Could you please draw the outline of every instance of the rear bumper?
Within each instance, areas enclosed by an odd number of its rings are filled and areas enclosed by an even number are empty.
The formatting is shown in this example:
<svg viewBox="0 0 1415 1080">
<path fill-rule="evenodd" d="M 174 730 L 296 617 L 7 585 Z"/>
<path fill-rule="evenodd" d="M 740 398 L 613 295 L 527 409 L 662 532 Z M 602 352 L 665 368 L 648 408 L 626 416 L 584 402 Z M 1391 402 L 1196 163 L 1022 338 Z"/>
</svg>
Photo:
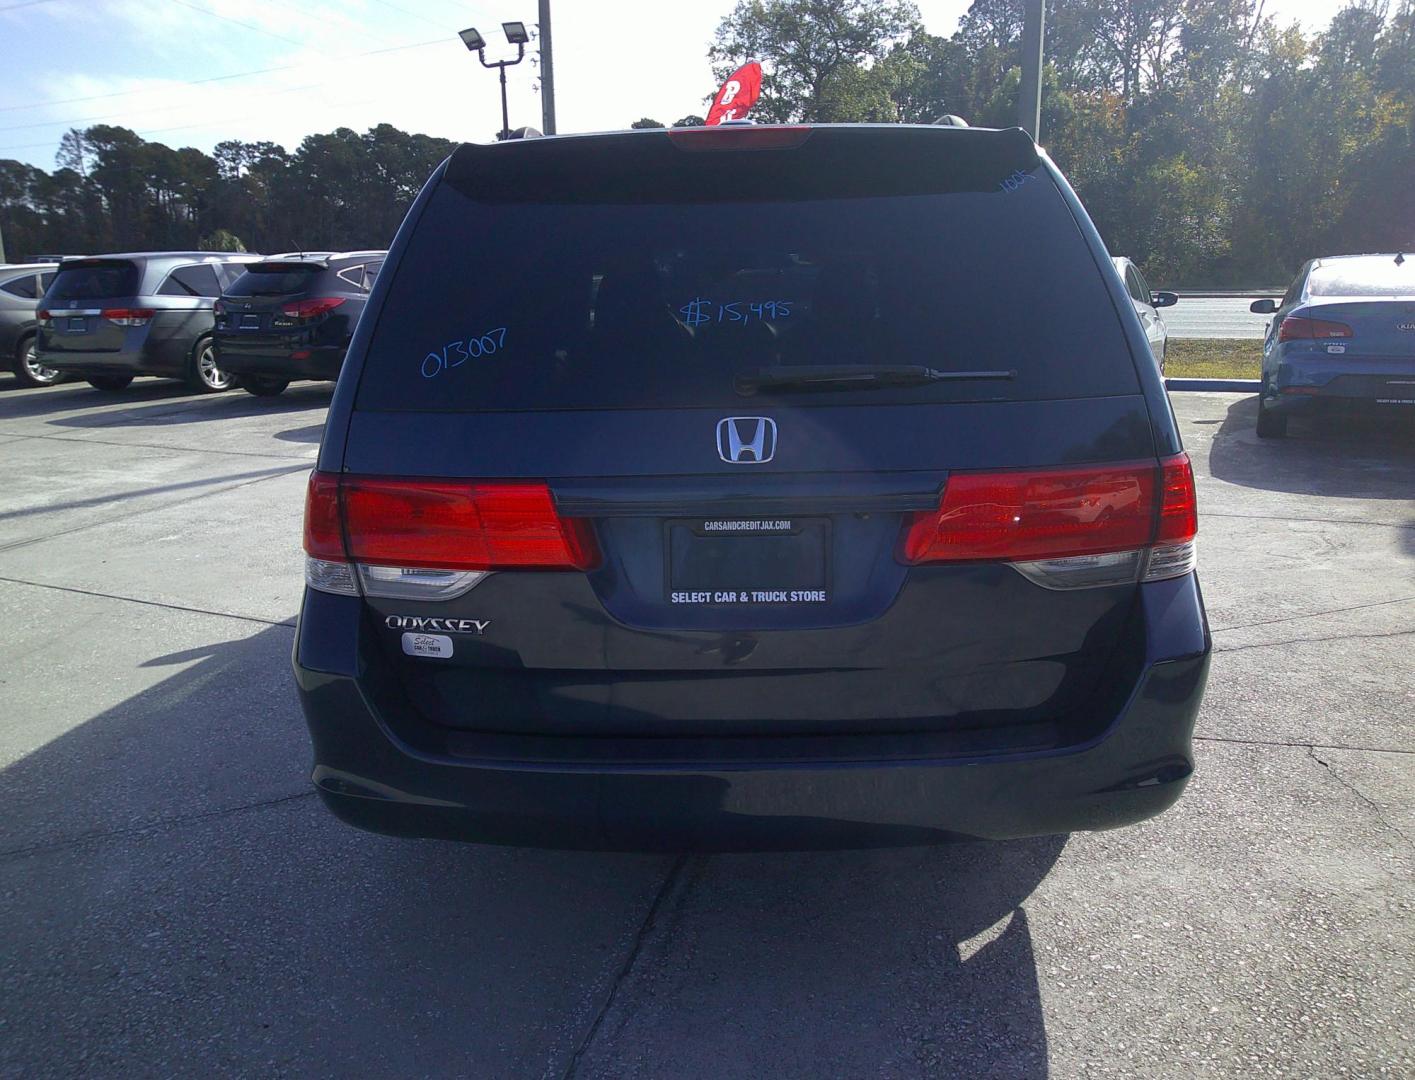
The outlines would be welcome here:
<svg viewBox="0 0 1415 1080">
<path fill-rule="evenodd" d="M 140 347 L 109 351 L 45 350 L 43 336 L 40 340 L 39 359 L 44 365 L 81 378 L 97 375 L 147 375 L 174 376 L 182 374 L 195 340 L 181 340 L 167 339 L 156 342 L 147 339 Z"/>
<path fill-rule="evenodd" d="M 359 602 L 308 593 L 295 643 L 294 670 L 314 746 L 313 782 L 331 811 L 351 824 L 378 832 L 530 846 L 631 850 L 743 850 L 890 846 L 929 843 L 960 837 L 996 839 L 1118 827 L 1156 815 L 1175 803 L 1194 768 L 1190 737 L 1209 668 L 1209 640 L 1198 589 L 1192 576 L 1145 587 L 1146 660 L 1122 707 L 1083 744 L 1032 752 L 983 752 L 963 742 L 951 747 L 921 740 L 914 756 L 903 739 L 884 755 L 849 737 L 756 740 L 761 753 L 741 752 L 742 740 L 664 740 L 665 749 L 647 754 L 626 740 L 584 740 L 572 752 L 552 755 L 493 739 L 451 739 L 435 749 L 411 745 L 388 725 L 368 687 L 368 674 L 350 650 L 331 641 L 331 632 L 353 640 Z"/>
<path fill-rule="evenodd" d="M 285 348 L 269 343 L 242 342 L 238 337 L 218 334 L 215 340 L 218 366 L 223 370 L 239 375 L 255 375 L 286 379 L 337 380 L 346 352 L 345 346 L 302 346 Z"/>
<path fill-rule="evenodd" d="M 1337 404 L 1399 408 L 1415 410 L 1415 358 L 1364 358 L 1326 357 L 1308 352 L 1280 357 L 1268 380 L 1266 406 L 1272 410 L 1298 412 Z"/>
</svg>

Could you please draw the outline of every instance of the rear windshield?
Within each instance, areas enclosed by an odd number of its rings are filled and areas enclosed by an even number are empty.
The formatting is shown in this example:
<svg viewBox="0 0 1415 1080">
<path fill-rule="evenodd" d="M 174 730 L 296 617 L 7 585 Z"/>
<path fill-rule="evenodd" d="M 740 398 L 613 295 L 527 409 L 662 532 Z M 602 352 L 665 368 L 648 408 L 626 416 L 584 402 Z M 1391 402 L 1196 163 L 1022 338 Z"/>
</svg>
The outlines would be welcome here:
<svg viewBox="0 0 1415 1080">
<path fill-rule="evenodd" d="M 138 295 L 139 270 L 135 263 L 127 261 L 90 262 L 61 267 L 45 295 L 45 301 L 50 306 L 56 306 L 72 300 L 77 301 L 129 297 Z"/>
<path fill-rule="evenodd" d="M 1409 258 L 1397 265 L 1391 256 L 1368 259 L 1334 261 L 1315 268 L 1311 274 L 1308 289 L 1309 296 L 1331 297 L 1378 296 L 1415 296 L 1415 270 Z"/>
<path fill-rule="evenodd" d="M 285 295 L 306 291 L 321 268 L 316 266 L 294 266 L 285 264 L 247 266 L 226 291 L 225 296 L 252 296 Z"/>
<path fill-rule="evenodd" d="M 791 201 L 656 204 L 479 202 L 445 181 L 433 196 L 397 266 L 369 347 L 356 407 L 389 411 L 476 411 L 745 405 L 735 378 L 794 365 L 917 365 L 943 371 L 1012 370 L 1013 378 L 827 392 L 818 388 L 775 389 L 769 399 L 794 405 L 1059 398 L 1135 393 L 1138 383 L 1122 327 L 1101 275 L 1058 189 L 1038 167 L 993 190 Z"/>
</svg>

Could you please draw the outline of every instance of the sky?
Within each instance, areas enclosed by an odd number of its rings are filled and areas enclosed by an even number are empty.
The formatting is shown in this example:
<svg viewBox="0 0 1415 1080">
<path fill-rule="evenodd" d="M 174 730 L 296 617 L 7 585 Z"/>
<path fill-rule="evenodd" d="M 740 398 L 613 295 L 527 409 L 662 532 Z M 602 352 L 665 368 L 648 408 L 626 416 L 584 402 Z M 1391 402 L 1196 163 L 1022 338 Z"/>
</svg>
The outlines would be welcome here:
<svg viewBox="0 0 1415 1080">
<path fill-rule="evenodd" d="M 489 41 L 488 60 L 514 56 L 498 25 L 506 20 L 537 21 L 536 0 L 96 0 L 0 0 L 0 34 L 7 78 L 0 82 L 0 155 L 52 169 L 59 138 L 67 128 L 106 123 L 130 127 L 149 140 L 209 151 L 221 139 L 271 140 L 293 151 L 305 135 L 345 126 L 362 131 L 379 123 L 456 140 L 486 141 L 501 127 L 498 78 L 462 46 L 456 31 L 474 25 Z M 705 51 L 719 22 L 735 5 L 727 0 L 552 0 L 557 124 L 561 133 L 616 129 L 647 115 L 668 124 L 686 114 L 706 112 L 705 98 L 716 89 Z M 542 126 L 533 50 L 520 65 L 506 69 L 511 126 Z M 1322 28 L 1344 0 L 1267 0 L 1267 10 L 1314 31 Z M 950 35 L 969 0 L 916 0 L 929 32 Z"/>
</svg>

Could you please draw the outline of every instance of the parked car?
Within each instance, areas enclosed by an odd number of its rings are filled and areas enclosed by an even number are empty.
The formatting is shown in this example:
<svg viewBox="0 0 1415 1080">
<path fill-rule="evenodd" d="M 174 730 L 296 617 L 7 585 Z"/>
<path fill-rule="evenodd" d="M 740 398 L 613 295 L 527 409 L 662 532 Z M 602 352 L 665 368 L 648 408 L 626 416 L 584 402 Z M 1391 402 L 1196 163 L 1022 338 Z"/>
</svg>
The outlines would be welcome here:
<svg viewBox="0 0 1415 1080">
<path fill-rule="evenodd" d="M 314 744 L 314 785 L 337 816 L 375 831 L 517 844 L 622 848 L 867 846 L 1116 827 L 1160 812 L 1177 799 L 1193 768 L 1191 734 L 1211 647 L 1195 570 L 1194 478 L 1144 333 L 1086 213 L 1063 177 L 1023 132 L 936 126 L 740 126 L 551 138 L 460 147 L 434 173 L 400 229 L 338 378 L 306 504 L 306 586 L 292 661 Z"/>
<path fill-rule="evenodd" d="M 212 346 L 213 306 L 222 289 L 231 283 L 244 265 L 262 258 L 258 255 L 199 252 L 137 252 L 68 259 L 60 263 L 55 279 L 45 292 L 39 310 L 38 361 L 45 366 L 86 379 L 95 388 L 111 391 L 123 389 L 139 374 L 183 378 L 195 392 L 218 392 L 231 387 L 231 377 L 217 367 Z"/>
<path fill-rule="evenodd" d="M 1168 291 L 1152 291 L 1138 266 L 1127 257 L 1117 256 L 1112 259 L 1144 329 L 1152 354 L 1162 373 L 1164 368 L 1167 345 L 1167 328 L 1157 309 L 1173 306 L 1180 299 L 1176 293 Z"/>
<path fill-rule="evenodd" d="M 61 373 L 38 362 L 35 346 L 38 298 L 54 278 L 55 263 L 0 264 L 0 359 L 11 358 L 14 373 L 22 384 L 33 387 L 53 385 L 63 378 Z"/>
<path fill-rule="evenodd" d="M 1401 253 L 1321 257 L 1305 263 L 1281 300 L 1259 299 L 1249 306 L 1254 313 L 1274 315 L 1265 332 L 1256 434 L 1265 438 L 1285 437 L 1290 416 L 1337 405 L 1415 411 L 1415 265 Z"/>
<path fill-rule="evenodd" d="M 214 341 L 219 369 L 238 376 L 242 386 L 254 395 L 269 396 L 281 393 L 293 379 L 336 380 L 354 330 L 387 251 L 362 251 L 285 256 L 248 264 L 216 304 Z"/>
</svg>

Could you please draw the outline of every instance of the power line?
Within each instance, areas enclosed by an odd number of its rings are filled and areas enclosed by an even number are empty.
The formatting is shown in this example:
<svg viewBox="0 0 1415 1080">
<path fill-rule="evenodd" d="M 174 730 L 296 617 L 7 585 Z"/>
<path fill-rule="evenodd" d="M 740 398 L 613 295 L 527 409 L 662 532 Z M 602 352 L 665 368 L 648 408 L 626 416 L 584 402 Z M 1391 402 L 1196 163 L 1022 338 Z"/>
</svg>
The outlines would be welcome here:
<svg viewBox="0 0 1415 1080">
<path fill-rule="evenodd" d="M 171 132 L 211 127 L 215 123 L 225 124 L 254 119 L 263 114 L 251 112 L 233 117 L 224 116 L 214 121 L 210 119 L 193 123 L 156 129 L 147 129 L 133 132 L 138 136 L 143 137 Z M 318 109 L 341 109 L 373 104 L 381 99 L 376 96 L 368 98 L 347 101 L 316 103 L 312 107 Z M 38 148 L 55 145 L 53 139 L 45 142 L 24 146 L 0 148 L 0 150 L 17 150 Z"/>
<path fill-rule="evenodd" d="M 70 128 L 78 128 L 97 122 L 113 119 L 118 119 L 155 113 L 175 111 L 194 108 L 192 102 L 184 102 L 180 104 L 127 111 L 73 119 L 68 121 L 49 121 L 5 127 L 0 127 L 0 132 L 32 129 L 50 126 Z M 336 82 L 345 81 L 345 75 L 336 78 L 242 96 L 244 101 L 253 98 L 262 98 L 313 89 Z"/>
<path fill-rule="evenodd" d="M 5 112 L 100 100 L 153 92 L 153 87 L 134 90 L 112 92 L 66 99 L 60 99 L 10 106 L 0 106 L 0 112 Z M 301 64 L 288 64 L 273 67 L 204 78 L 196 80 L 187 80 L 174 84 L 167 84 L 164 89 L 174 85 L 184 85 L 195 86 L 291 70 L 306 66 Z M 331 61 L 340 62 L 370 56 L 438 45 L 447 45 L 451 39 L 443 37 L 436 39 L 330 57 Z"/>
<path fill-rule="evenodd" d="M 457 31 L 443 23 L 429 18 L 417 12 L 401 6 L 388 0 L 374 0 L 382 6 L 417 19 L 430 25 L 435 26 L 450 33 L 456 33 Z"/>
<path fill-rule="evenodd" d="M 257 32 L 299 47 L 306 47 L 306 42 L 290 38 L 255 24 L 249 23 L 203 7 L 188 0 L 173 0 L 171 1 L 189 9 L 233 24 L 252 31 Z"/>
</svg>

